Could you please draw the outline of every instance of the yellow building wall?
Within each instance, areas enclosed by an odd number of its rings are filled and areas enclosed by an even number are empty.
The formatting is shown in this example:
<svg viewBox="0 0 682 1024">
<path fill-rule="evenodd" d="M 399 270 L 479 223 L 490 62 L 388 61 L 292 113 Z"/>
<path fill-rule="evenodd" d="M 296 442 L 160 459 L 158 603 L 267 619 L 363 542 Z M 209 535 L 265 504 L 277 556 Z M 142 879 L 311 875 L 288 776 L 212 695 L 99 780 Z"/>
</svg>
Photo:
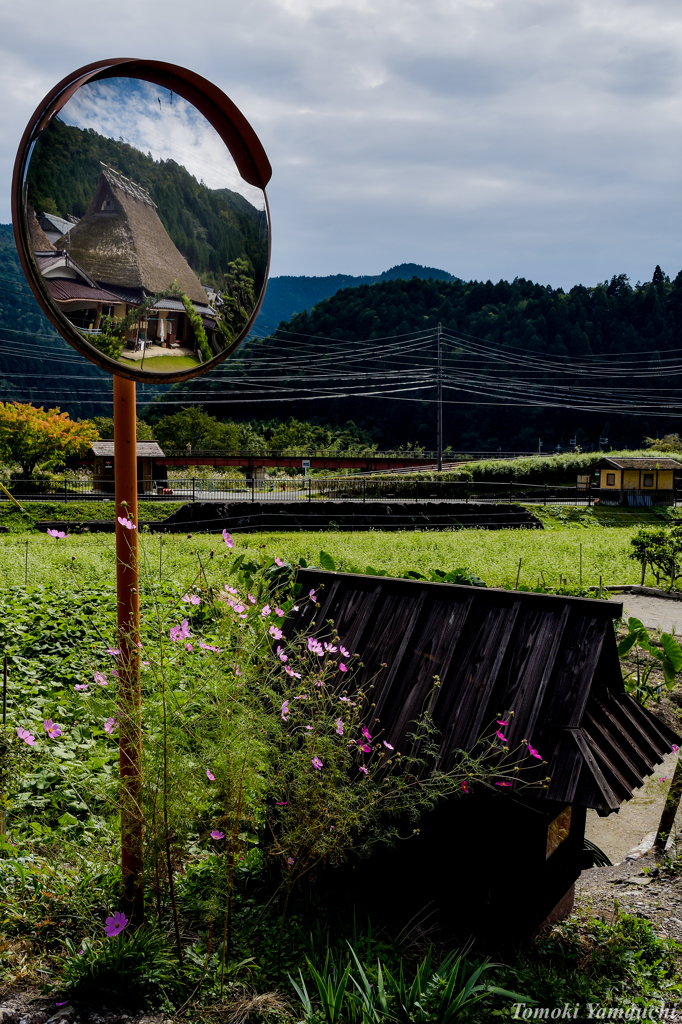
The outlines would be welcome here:
<svg viewBox="0 0 682 1024">
<path fill-rule="evenodd" d="M 600 488 L 607 489 L 666 490 L 673 490 L 673 470 L 649 470 L 629 469 L 622 470 L 614 469 L 600 469 Z M 616 483 L 607 484 L 607 474 L 614 474 Z M 645 486 L 644 479 L 646 475 L 654 478 L 651 484 Z"/>
</svg>

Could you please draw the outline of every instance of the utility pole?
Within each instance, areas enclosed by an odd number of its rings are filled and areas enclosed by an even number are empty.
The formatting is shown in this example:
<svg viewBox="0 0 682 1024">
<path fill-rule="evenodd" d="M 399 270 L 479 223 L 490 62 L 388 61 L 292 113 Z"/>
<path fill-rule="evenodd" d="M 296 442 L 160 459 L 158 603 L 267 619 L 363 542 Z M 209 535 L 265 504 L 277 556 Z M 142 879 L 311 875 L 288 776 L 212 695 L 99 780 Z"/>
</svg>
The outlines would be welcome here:
<svg viewBox="0 0 682 1024">
<path fill-rule="evenodd" d="M 437 467 L 438 471 L 442 471 L 443 451 L 443 424 L 442 401 L 442 326 L 439 321 L 437 329 Z"/>
</svg>

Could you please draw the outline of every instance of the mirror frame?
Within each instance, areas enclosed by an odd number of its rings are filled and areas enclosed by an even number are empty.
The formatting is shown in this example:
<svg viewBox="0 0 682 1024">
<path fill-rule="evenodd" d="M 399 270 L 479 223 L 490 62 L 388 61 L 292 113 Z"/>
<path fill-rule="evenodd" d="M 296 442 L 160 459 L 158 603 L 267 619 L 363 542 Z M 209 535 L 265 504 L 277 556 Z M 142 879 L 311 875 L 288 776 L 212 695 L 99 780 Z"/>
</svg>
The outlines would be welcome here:
<svg viewBox="0 0 682 1024">
<path fill-rule="evenodd" d="M 33 293 L 42 310 L 61 336 L 86 358 L 108 372 L 127 379 L 143 383 L 177 383 L 202 375 L 220 364 L 242 344 L 256 319 L 266 291 L 271 257 L 271 228 L 269 207 L 265 189 L 273 170 L 254 130 L 236 106 L 217 86 L 191 71 L 169 63 L 131 58 L 113 58 L 88 64 L 65 77 L 45 96 L 30 119 L 22 137 L 15 161 L 12 184 L 11 209 L 14 237 L 21 266 Z M 263 190 L 268 228 L 268 252 L 264 283 L 257 304 L 246 326 L 230 346 L 207 362 L 189 370 L 164 374 L 135 370 L 105 355 L 87 340 L 56 307 L 33 259 L 26 212 L 26 180 L 32 149 L 40 133 L 84 84 L 110 78 L 126 78 L 141 79 L 171 90 L 192 104 L 209 122 L 220 137 L 234 160 L 241 177 L 248 183 Z"/>
</svg>

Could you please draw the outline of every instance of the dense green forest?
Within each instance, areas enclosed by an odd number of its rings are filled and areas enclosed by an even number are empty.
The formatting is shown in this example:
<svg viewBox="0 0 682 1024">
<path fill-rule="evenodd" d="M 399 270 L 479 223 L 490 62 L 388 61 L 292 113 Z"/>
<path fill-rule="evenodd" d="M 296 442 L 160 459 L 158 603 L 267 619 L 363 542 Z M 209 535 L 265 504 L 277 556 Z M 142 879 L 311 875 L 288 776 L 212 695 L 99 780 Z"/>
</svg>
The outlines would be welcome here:
<svg viewBox="0 0 682 1024">
<path fill-rule="evenodd" d="M 315 366 L 314 350 L 326 348 L 328 339 L 337 340 L 352 362 L 352 343 L 408 334 L 416 330 L 433 329 L 441 322 L 444 328 L 505 348 L 511 345 L 529 355 L 582 358 L 636 354 L 633 365 L 656 370 L 665 354 L 682 347 L 682 272 L 672 281 L 657 267 L 651 282 L 632 286 L 624 274 L 590 288 L 578 284 L 568 292 L 522 279 L 506 282 L 392 280 L 340 291 L 279 326 L 278 336 L 289 352 L 296 348 L 311 355 L 308 366 Z M 525 405 L 509 409 L 505 404 L 455 391 L 452 405 L 453 392 L 448 393 L 444 413 L 445 444 L 460 450 L 537 450 L 540 437 L 546 450 L 557 445 L 567 447 L 574 436 L 582 446 L 597 445 L 601 435 L 614 447 L 640 447 L 644 438 L 680 429 L 676 419 Z M 391 447 L 411 442 L 432 449 L 435 445 L 435 389 L 430 401 L 353 397 L 287 401 L 287 414 L 312 421 L 342 423 L 350 419 L 379 438 L 380 446 Z M 650 395 L 679 387 L 678 377 L 634 378 L 595 379 L 597 394 L 616 386 L 634 395 Z M 219 416 L 282 417 L 281 403 L 265 402 L 211 406 Z M 198 392 L 215 399 L 226 392 L 225 375 L 177 387 L 167 399 Z M 267 356 L 274 342 L 251 339 L 241 352 L 259 358 L 267 373 Z M 471 356 L 451 354 L 446 359 L 447 368 L 457 370 L 459 357 L 465 373 L 471 369 Z M 496 374 L 498 359 L 480 356 L 476 370 Z M 585 378 L 574 380 L 569 359 L 561 383 L 585 387 Z M 244 399 L 239 391 L 240 369 L 229 372 L 232 395 Z M 530 376 L 536 389 L 556 378 L 538 371 Z M 414 368 L 423 364 L 423 356 L 414 356 Z M 308 370 L 300 370 L 302 386 Z M 251 381 L 258 371 L 250 370 Z"/>
<path fill-rule="evenodd" d="M 322 300 L 335 294 L 341 289 L 374 284 L 381 281 L 416 278 L 453 281 L 457 279 L 446 271 L 411 263 L 394 266 L 381 274 L 372 276 L 368 275 L 356 276 L 339 274 L 326 276 L 282 276 L 269 279 L 266 295 L 256 324 L 259 329 L 274 330 L 280 322 L 289 320 L 294 314 L 309 310 Z"/>
<path fill-rule="evenodd" d="M 240 195 L 227 189 L 213 190 L 198 182 L 188 171 L 173 160 L 157 161 L 126 143 L 101 136 L 92 129 L 84 130 L 65 124 L 56 117 L 39 137 L 30 161 L 28 176 L 28 198 L 37 214 L 48 212 L 64 217 L 70 215 L 81 217 L 86 213 L 101 173 L 100 161 L 108 164 L 148 190 L 157 207 L 158 214 L 174 243 L 204 283 L 219 289 L 224 286 L 222 277 L 231 261 L 246 256 L 255 279 L 257 292 L 261 288 L 267 265 L 267 225 L 265 212 L 256 209 Z"/>
<path fill-rule="evenodd" d="M 306 354 L 300 374 L 302 386 L 315 362 L 316 347 L 336 338 L 343 353 L 344 345 L 438 325 L 500 345 L 520 348 L 528 354 L 583 357 L 637 353 L 633 363 L 655 372 L 662 358 L 682 346 L 682 274 L 671 281 L 659 270 L 648 283 L 631 285 L 623 274 L 593 288 L 579 285 L 566 292 L 521 279 L 508 283 L 425 280 L 391 280 L 342 290 L 286 322 L 274 338 L 248 341 L 233 361 L 191 383 L 170 389 L 138 385 L 139 408 L 152 423 L 162 413 L 157 402 L 147 402 L 154 393 L 178 403 L 196 401 L 221 420 L 266 423 L 293 419 L 323 429 L 340 429 L 351 420 L 357 441 L 366 444 L 368 437 L 382 449 L 412 443 L 432 450 L 435 443 L 435 407 L 433 402 L 357 397 L 338 399 L 233 402 L 230 397 L 248 398 L 240 383 L 247 374 L 241 359 L 253 356 L 248 378 L 266 374 L 282 338 L 282 353 Z M 58 337 L 37 307 L 20 270 L 9 225 L 0 226 L 0 399 L 14 398 L 63 407 L 76 418 L 111 414 L 109 376 L 78 356 Z M 541 437 L 545 451 L 558 444 L 565 448 L 574 435 L 584 447 L 596 446 L 601 435 L 615 448 L 640 448 L 644 438 L 681 430 L 677 419 L 583 412 L 560 408 L 491 406 L 461 393 L 456 397 L 467 404 L 444 406 L 445 444 L 461 450 L 536 450 Z M 599 389 L 630 387 L 633 395 L 680 388 L 677 376 L 596 381 Z M 495 364 L 481 359 L 480 367 L 495 372 Z M 572 384 L 568 366 L 564 382 Z M 162 410 L 176 413 L 178 405 Z"/>
</svg>

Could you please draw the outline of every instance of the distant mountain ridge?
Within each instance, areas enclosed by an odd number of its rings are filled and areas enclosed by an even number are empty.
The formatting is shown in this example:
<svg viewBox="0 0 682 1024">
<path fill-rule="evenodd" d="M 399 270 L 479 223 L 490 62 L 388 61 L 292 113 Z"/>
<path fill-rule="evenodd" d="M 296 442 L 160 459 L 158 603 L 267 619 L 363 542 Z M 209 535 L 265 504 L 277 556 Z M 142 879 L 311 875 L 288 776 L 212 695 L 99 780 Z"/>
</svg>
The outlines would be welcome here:
<svg viewBox="0 0 682 1024">
<path fill-rule="evenodd" d="M 367 275 L 357 276 L 340 274 L 325 276 L 293 276 L 285 275 L 269 279 L 265 297 L 257 323 L 259 329 L 273 330 L 283 321 L 288 321 L 294 314 L 309 310 L 323 299 L 333 296 L 341 289 L 392 280 L 420 278 L 455 282 L 458 278 L 446 271 L 411 263 L 404 263 L 393 267 L 379 275 Z"/>
</svg>

